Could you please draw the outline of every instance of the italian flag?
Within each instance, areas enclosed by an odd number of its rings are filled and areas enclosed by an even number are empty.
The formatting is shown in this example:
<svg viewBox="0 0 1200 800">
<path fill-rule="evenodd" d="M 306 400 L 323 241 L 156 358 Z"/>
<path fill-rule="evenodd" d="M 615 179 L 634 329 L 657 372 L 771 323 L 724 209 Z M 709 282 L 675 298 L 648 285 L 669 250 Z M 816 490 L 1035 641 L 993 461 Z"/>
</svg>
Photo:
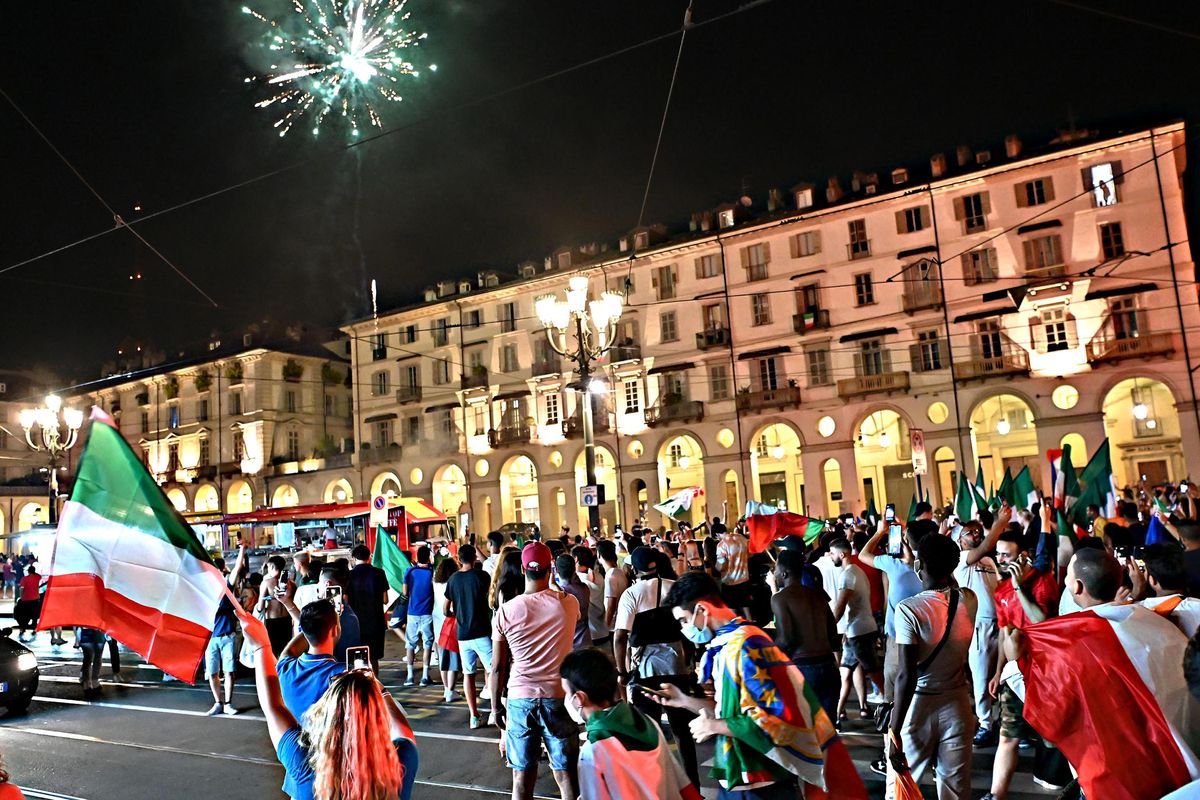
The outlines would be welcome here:
<svg viewBox="0 0 1200 800">
<path fill-rule="evenodd" d="M 773 541 L 793 535 L 802 537 L 805 543 L 811 546 L 819 538 L 825 527 L 824 521 L 781 510 L 773 506 L 756 501 L 747 501 L 745 513 L 749 535 L 749 552 L 754 553 L 765 552 Z"/>
<path fill-rule="evenodd" d="M 213 630 L 217 608 L 228 591 L 227 584 L 188 524 L 181 517 L 105 413 L 94 408 L 86 446 L 80 459 L 73 489 L 60 517 L 39 628 L 81 626 L 103 630 L 146 658 L 151 663 L 181 680 L 192 682 Z"/>
<path fill-rule="evenodd" d="M 672 495 L 662 502 L 653 506 L 657 510 L 669 517 L 680 520 L 686 520 L 690 519 L 692 507 L 696 498 L 704 495 L 703 490 L 698 487 L 690 487 Z"/>
</svg>

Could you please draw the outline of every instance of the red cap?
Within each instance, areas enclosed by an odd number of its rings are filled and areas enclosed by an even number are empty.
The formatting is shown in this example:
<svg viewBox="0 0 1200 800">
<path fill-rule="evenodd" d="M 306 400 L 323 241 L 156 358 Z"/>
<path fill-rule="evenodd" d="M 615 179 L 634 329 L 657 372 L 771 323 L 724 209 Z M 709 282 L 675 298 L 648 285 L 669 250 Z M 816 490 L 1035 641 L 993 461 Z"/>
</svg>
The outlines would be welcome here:
<svg viewBox="0 0 1200 800">
<path fill-rule="evenodd" d="M 525 545 L 521 553 L 522 568 L 526 571 L 539 571 L 549 569 L 552 565 L 553 557 L 549 548 L 542 542 L 532 542 Z"/>
</svg>

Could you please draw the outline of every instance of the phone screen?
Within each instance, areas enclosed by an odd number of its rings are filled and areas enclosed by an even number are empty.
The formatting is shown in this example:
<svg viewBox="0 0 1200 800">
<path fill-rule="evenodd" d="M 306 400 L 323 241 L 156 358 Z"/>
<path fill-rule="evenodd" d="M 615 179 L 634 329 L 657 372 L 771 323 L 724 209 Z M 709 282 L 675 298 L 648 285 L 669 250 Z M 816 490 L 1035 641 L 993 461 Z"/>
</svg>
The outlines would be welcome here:
<svg viewBox="0 0 1200 800">
<path fill-rule="evenodd" d="M 325 599 L 332 601 L 337 601 L 341 600 L 342 592 L 342 588 L 339 586 L 328 586 L 325 591 Z"/>
<path fill-rule="evenodd" d="M 888 522 L 894 521 L 895 517 L 895 504 L 890 503 L 885 506 L 884 520 Z"/>
<path fill-rule="evenodd" d="M 888 537 L 888 555 L 895 557 L 901 556 L 903 552 L 902 526 L 898 524 L 893 524 L 889 526 Z"/>
<path fill-rule="evenodd" d="M 346 649 L 346 670 L 361 670 L 372 671 L 369 646 L 360 646 L 358 647 L 350 647 Z"/>
<path fill-rule="evenodd" d="M 1181 481 L 1179 485 L 1179 491 L 1185 493 L 1188 491 L 1189 485 L 1187 481 Z"/>
</svg>

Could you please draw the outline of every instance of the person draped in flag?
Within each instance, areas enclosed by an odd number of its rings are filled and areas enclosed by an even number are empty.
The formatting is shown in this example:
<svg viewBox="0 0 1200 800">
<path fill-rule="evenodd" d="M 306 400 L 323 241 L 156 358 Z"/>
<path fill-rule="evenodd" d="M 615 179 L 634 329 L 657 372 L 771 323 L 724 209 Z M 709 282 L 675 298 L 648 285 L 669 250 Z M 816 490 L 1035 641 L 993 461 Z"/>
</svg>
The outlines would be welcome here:
<svg viewBox="0 0 1200 800">
<path fill-rule="evenodd" d="M 698 742 L 717 737 L 711 775 L 719 781 L 718 799 L 763 800 L 796 796 L 801 781 L 807 798 L 866 798 L 866 790 L 829 718 L 795 666 L 764 631 L 733 612 L 721 598 L 718 583 L 702 572 L 689 572 L 675 583 L 665 601 L 690 641 L 706 649 L 700 666 L 701 683 L 714 687 L 714 699 L 691 697 L 672 684 L 663 685 L 662 704 L 689 709 L 698 715 L 691 728 Z"/>
</svg>

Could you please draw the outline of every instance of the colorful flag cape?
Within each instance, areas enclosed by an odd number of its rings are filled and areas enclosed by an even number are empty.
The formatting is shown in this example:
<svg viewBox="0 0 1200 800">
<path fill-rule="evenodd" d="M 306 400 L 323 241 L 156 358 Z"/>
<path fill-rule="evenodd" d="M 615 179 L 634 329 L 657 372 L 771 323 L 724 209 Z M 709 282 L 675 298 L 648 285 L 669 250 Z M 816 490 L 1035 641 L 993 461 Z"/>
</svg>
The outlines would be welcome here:
<svg viewBox="0 0 1200 800">
<path fill-rule="evenodd" d="M 56 533 L 54 553 L 38 628 L 81 626 L 102 630 L 145 657 L 152 664 L 183 681 L 192 682 L 213 630 L 217 609 L 229 590 L 224 576 L 212 561 L 190 526 L 185 522 L 105 413 L 95 408 L 70 499 L 64 505 Z"/>
<path fill-rule="evenodd" d="M 662 502 L 653 506 L 657 510 L 669 517 L 677 519 L 690 519 L 690 512 L 695 498 L 704 495 L 703 489 L 696 487 L 690 487 L 672 495 Z"/>
<path fill-rule="evenodd" d="M 404 590 L 404 578 L 406 573 L 411 566 L 411 562 L 388 533 L 383 528 L 378 528 L 376 532 L 374 549 L 371 561 L 372 565 L 384 571 L 389 585 L 393 591 L 401 594 Z"/>
<path fill-rule="evenodd" d="M 794 535 L 802 537 L 806 544 L 812 545 L 820 536 L 825 527 L 823 521 L 810 518 L 755 501 L 747 501 L 745 515 L 749 532 L 749 549 L 751 553 L 765 552 L 769 547 L 771 542 L 787 536 Z"/>
<path fill-rule="evenodd" d="M 1025 465 L 1017 474 L 1013 480 L 1011 488 L 1012 505 L 1019 509 L 1031 509 L 1038 501 L 1038 495 L 1028 465 Z"/>
<path fill-rule="evenodd" d="M 1019 664 L 1025 679 L 1025 717 L 1032 727 L 1057 746 L 1079 773 L 1079 783 L 1087 797 L 1152 800 L 1200 777 L 1200 764 L 1193 749 L 1199 744 L 1196 730 L 1188 730 L 1189 704 L 1193 703 L 1181 667 L 1188 640 L 1169 621 L 1138 605 L 1104 605 L 1026 627 L 1027 654 Z"/>
<path fill-rule="evenodd" d="M 1101 517 L 1108 519 L 1117 517 L 1117 500 L 1118 496 L 1111 464 L 1109 440 L 1105 438 L 1078 478 L 1079 487 L 1077 499 L 1068 507 L 1068 512 L 1075 524 L 1086 530 L 1088 526 L 1087 509 L 1088 505 L 1095 505 L 1099 508 Z"/>
</svg>

